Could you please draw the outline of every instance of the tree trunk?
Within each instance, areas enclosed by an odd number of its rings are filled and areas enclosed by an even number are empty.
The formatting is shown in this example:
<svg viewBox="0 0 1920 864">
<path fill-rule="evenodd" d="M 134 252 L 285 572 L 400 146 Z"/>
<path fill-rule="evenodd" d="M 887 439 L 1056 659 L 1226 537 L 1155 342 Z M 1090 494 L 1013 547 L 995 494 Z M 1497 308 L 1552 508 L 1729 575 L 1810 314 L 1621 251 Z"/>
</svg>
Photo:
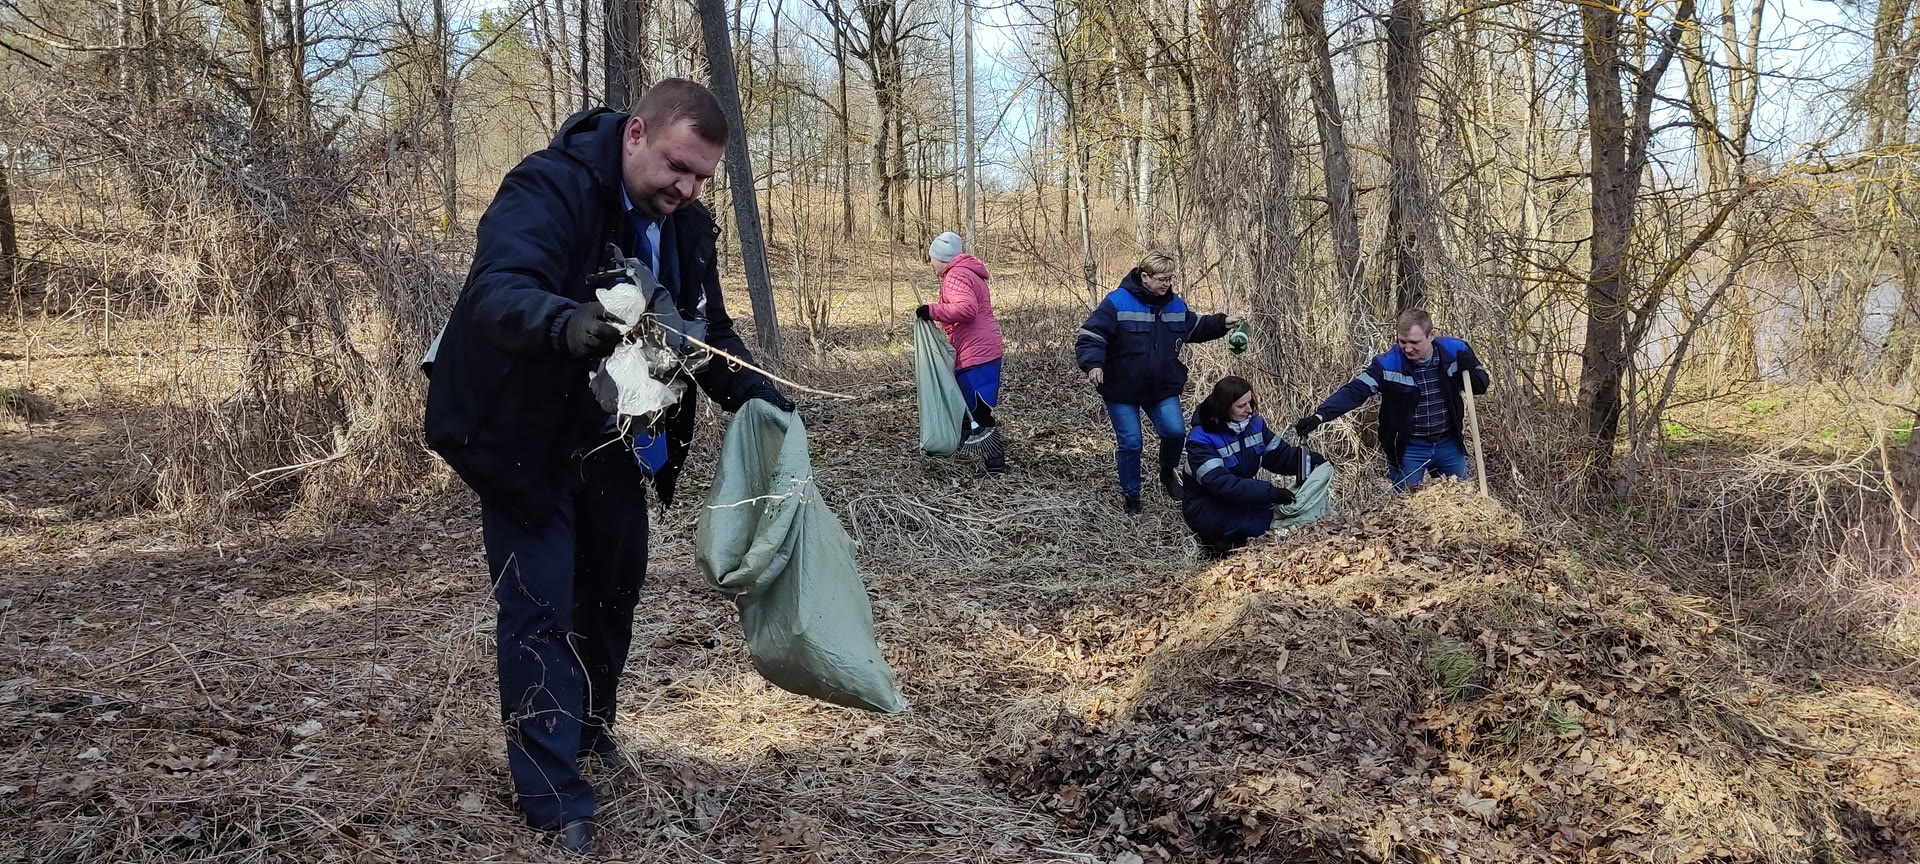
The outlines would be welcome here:
<svg viewBox="0 0 1920 864">
<path fill-rule="evenodd" d="M 1871 149 L 1904 143 L 1910 114 L 1910 89 L 1915 59 L 1907 50 L 1908 32 L 1914 0 L 1880 0 L 1875 17 L 1874 51 L 1866 96 L 1868 125 L 1865 136 L 1866 147 Z"/>
<path fill-rule="evenodd" d="M 441 180 L 444 227 L 450 234 L 459 232 L 457 154 L 457 141 L 454 117 L 455 84 L 453 80 L 452 36 L 446 12 L 446 0 L 433 0 L 436 54 L 434 69 L 435 82 L 433 91 L 441 135 L 442 175 Z"/>
<path fill-rule="evenodd" d="M 538 29 L 546 88 L 546 104 L 547 132 L 556 132 L 560 121 L 558 109 L 558 95 L 563 86 L 564 74 L 564 64 L 561 72 L 556 76 L 554 47 L 556 38 L 553 22 L 552 8 L 548 0 L 537 0 L 536 25 Z M 559 45 L 566 45 L 565 36 L 557 36 Z M 564 22 L 564 14 L 562 10 L 558 16 Z"/>
<path fill-rule="evenodd" d="M 128 0 L 113 0 L 112 7 L 119 47 L 111 56 L 120 88 L 130 103 L 137 103 L 139 95 L 134 63 L 130 46 L 134 45 L 135 15 L 128 5 Z"/>
<path fill-rule="evenodd" d="M 892 137 L 892 150 L 889 160 L 895 173 L 890 181 L 890 208 L 893 215 L 891 238 L 895 243 L 904 242 L 905 230 L 907 183 L 911 176 L 906 156 L 905 137 L 905 107 L 902 101 L 905 85 L 905 69 L 900 42 L 889 42 L 884 55 L 889 65 L 888 79 L 896 95 L 889 103 L 894 116 L 891 123 Z"/>
<path fill-rule="evenodd" d="M 631 111 L 634 102 L 642 92 L 635 71 L 640 64 L 636 48 L 639 40 L 639 16 L 635 7 L 637 0 L 605 0 L 603 14 L 605 19 L 604 36 L 604 104 L 618 111 Z"/>
<path fill-rule="evenodd" d="M 556 93 L 560 105 L 571 103 L 576 92 L 572 60 L 573 44 L 567 0 L 551 0 L 555 24 L 549 55 L 557 70 L 558 87 Z M 556 131 L 559 124 L 573 109 L 555 111 L 552 131 Z"/>
<path fill-rule="evenodd" d="M 24 291 L 19 274 L 19 254 L 16 223 L 13 211 L 5 154 L 0 154 L 0 286 L 4 286 L 12 295 L 17 317 L 24 319 Z"/>
<path fill-rule="evenodd" d="M 1257 233 L 1261 248 L 1256 267 L 1255 309 L 1261 313 L 1258 324 L 1266 335 L 1257 342 L 1267 367 L 1277 369 L 1294 359 L 1283 356 L 1283 346 L 1305 344 L 1304 314 L 1310 309 L 1298 288 L 1298 245 L 1294 220 L 1295 193 L 1292 171 L 1294 155 L 1291 138 L 1292 121 L 1290 99 L 1297 81 L 1289 73 L 1257 91 L 1263 116 L 1269 157 L 1267 185 L 1261 207 L 1262 222 Z"/>
<path fill-rule="evenodd" d="M 841 211 L 841 235 L 846 238 L 852 238 L 855 228 L 853 193 L 851 182 L 851 129 L 848 96 L 848 60 L 844 36 L 839 27 L 834 27 L 834 44 L 837 81 L 840 171 Z"/>
<path fill-rule="evenodd" d="M 265 135 L 276 120 L 273 66 L 269 53 L 265 5 L 263 0 L 242 0 L 241 9 L 244 16 L 242 24 L 249 49 L 248 73 L 253 86 L 249 93 L 250 125 L 255 135 Z"/>
<path fill-rule="evenodd" d="M 973 8 L 971 0 L 962 0 L 961 7 L 963 12 L 964 70 L 965 105 L 964 114 L 964 179 L 965 199 L 964 222 L 965 240 L 968 248 L 975 248 L 977 233 L 976 212 L 978 146 L 976 141 L 975 116 L 975 58 Z"/>
<path fill-rule="evenodd" d="M 1633 200 L 1632 178 L 1628 174 L 1628 139 L 1622 87 L 1621 30 L 1618 16 L 1606 7 L 1581 7 L 1584 68 L 1591 168 L 1590 220 L 1592 232 L 1579 400 L 1588 436 L 1593 440 L 1595 468 L 1608 467 L 1620 417 L 1620 384 L 1626 361 L 1624 341 L 1627 288 L 1624 266 L 1632 220 Z"/>
<path fill-rule="evenodd" d="M 1393 0 L 1388 22 L 1385 72 L 1389 118 L 1389 152 L 1391 164 L 1391 199 L 1388 223 L 1389 240 L 1393 244 L 1395 269 L 1394 290 L 1386 310 L 1390 314 L 1423 305 L 1427 289 L 1421 236 L 1434 237 L 1421 170 L 1417 93 L 1421 72 L 1420 22 L 1418 0 Z"/>
<path fill-rule="evenodd" d="M 893 215 L 891 211 L 891 167 L 889 163 L 889 149 L 893 112 L 891 88 L 884 82 L 884 76 L 875 70 L 872 79 L 876 106 L 873 122 L 873 135 L 871 159 L 871 173 L 870 231 L 876 236 L 891 236 L 893 229 Z"/>
<path fill-rule="evenodd" d="M 1694 118 L 1694 134 L 1698 181 L 1703 192 L 1721 187 L 1727 174 L 1724 151 L 1720 141 L 1720 124 L 1710 65 L 1712 58 L 1706 55 L 1699 29 L 1689 29 L 1683 37 L 1682 63 L 1688 86 L 1688 99 Z"/>
<path fill-rule="evenodd" d="M 741 111 L 724 0 L 697 0 L 714 93 L 727 117 L 731 130 L 726 148 L 726 158 L 735 215 L 754 319 L 756 340 L 760 355 L 775 361 L 781 358 L 781 341 L 755 191 L 754 177 L 747 142 L 748 137 Z"/>
<path fill-rule="evenodd" d="M 1098 268 L 1093 254 L 1090 221 L 1090 198 L 1088 172 L 1088 154 L 1080 126 L 1077 99 L 1073 92 L 1072 82 L 1069 77 L 1064 95 L 1066 118 L 1072 150 L 1072 166 L 1077 203 L 1083 274 L 1090 300 L 1097 302 L 1100 292 Z"/>
<path fill-rule="evenodd" d="M 583 110 L 593 107 L 590 72 L 591 60 L 590 14 L 591 4 L 590 0 L 579 0 L 578 9 L 578 39 L 579 55 L 578 80 L 580 101 L 578 110 Z"/>
<path fill-rule="evenodd" d="M 1626 337 L 1630 287 L 1627 259 L 1642 171 L 1646 168 L 1652 131 L 1652 107 L 1660 84 L 1694 16 L 1695 0 L 1681 0 L 1666 35 L 1636 48 L 1641 56 L 1658 47 L 1659 54 L 1645 69 L 1631 68 L 1623 61 L 1621 14 L 1601 6 L 1581 7 L 1583 68 L 1589 129 L 1591 241 L 1579 402 L 1592 449 L 1591 464 L 1601 471 L 1610 467 L 1622 409 L 1622 379 L 1629 366 L 1631 346 Z M 1628 115 L 1623 80 L 1630 70 L 1637 86 L 1632 92 L 1632 113 Z"/>
<path fill-rule="evenodd" d="M 287 46 L 285 55 L 287 92 L 289 100 L 288 118 L 303 135 L 312 130 L 312 97 L 306 77 L 306 70 L 309 58 L 307 47 L 308 35 L 306 16 L 307 6 L 304 0 L 286 0 L 283 8 L 284 20 L 283 32 Z M 451 39 L 444 46 L 447 52 L 451 52 Z"/>
<path fill-rule="evenodd" d="M 1144 247 L 1152 242 L 1155 222 L 1154 217 L 1153 161 L 1156 138 L 1154 131 L 1155 116 L 1154 103 L 1156 83 L 1154 69 L 1150 66 L 1144 74 L 1140 100 L 1142 136 L 1135 138 L 1133 179 L 1134 183 L 1135 229 L 1137 241 Z"/>
<path fill-rule="evenodd" d="M 1357 194 L 1333 70 L 1324 19 L 1324 0 L 1299 0 L 1293 6 L 1313 55 L 1313 61 L 1309 66 L 1309 82 L 1315 106 L 1315 119 L 1321 145 L 1337 282 L 1349 299 L 1358 299 L 1363 279 L 1357 211 Z"/>
</svg>

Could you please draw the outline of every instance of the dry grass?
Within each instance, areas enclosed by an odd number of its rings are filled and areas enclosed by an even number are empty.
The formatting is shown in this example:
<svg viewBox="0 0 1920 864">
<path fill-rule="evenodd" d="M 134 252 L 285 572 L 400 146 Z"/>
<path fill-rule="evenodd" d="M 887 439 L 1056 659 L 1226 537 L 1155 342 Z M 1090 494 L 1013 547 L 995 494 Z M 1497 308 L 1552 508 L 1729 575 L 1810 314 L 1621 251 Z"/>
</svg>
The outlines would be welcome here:
<svg viewBox="0 0 1920 864">
<path fill-rule="evenodd" d="M 136 455 L 102 427 L 63 426 L 70 453 L 33 462 L 38 487 L 8 491 L 35 519 L 7 520 L 0 542 L 8 607 L 0 612 L 0 821 L 31 861 L 522 860 L 554 856 L 517 825 L 507 796 L 491 664 L 491 622 L 473 505 L 459 489 L 399 500 L 393 513 L 304 531 L 301 520 L 239 531 L 181 525 L 163 513 L 106 513 L 66 493 L 129 471 Z M 1109 598 L 1191 566 L 1192 546 L 1171 508 L 1128 522 L 1111 494 L 1111 453 L 1096 401 L 1084 391 L 1068 399 L 1020 385 L 1030 365 L 1017 360 L 1007 396 L 1018 482 L 973 482 L 969 463 L 918 456 L 905 361 L 886 352 L 849 353 L 828 377 L 860 403 L 806 403 L 823 488 L 858 538 L 883 642 L 915 708 L 906 717 L 879 717 L 822 705 L 768 688 L 747 665 L 730 604 L 701 585 L 690 560 L 691 512 L 684 504 L 656 521 L 653 562 L 621 716 L 621 737 L 641 771 L 606 788 L 607 852 L 619 860 L 1085 861 L 1084 842 L 1028 808 L 999 799 L 979 773 L 983 753 L 1008 752 L 1049 724 L 1066 699 L 1039 628 L 1087 597 Z"/>
<path fill-rule="evenodd" d="M 1789 543 L 1795 526 L 1844 524 L 1866 499 L 1839 494 L 1868 480 L 1868 465 L 1761 453 L 1728 473 L 1674 464 L 1673 485 L 1733 493 L 1724 506 L 1679 497 L 1652 510 L 1675 555 L 1618 542 L 1630 516 L 1575 519 L 1539 467 L 1563 440 L 1517 419 L 1489 453 L 1496 491 L 1523 512 L 1562 518 L 1535 529 L 1471 496 L 1430 494 L 1408 509 L 1388 490 L 1357 419 L 1316 440 L 1341 463 L 1336 520 L 1204 570 L 1171 507 L 1129 522 L 1118 511 L 1104 411 L 1074 375 L 1067 341 L 1085 301 L 1034 267 L 996 267 L 995 295 L 1010 346 L 1006 400 L 1014 478 L 975 482 L 968 461 L 919 456 L 905 334 L 913 279 L 933 280 L 904 253 L 891 281 L 881 258 L 849 256 L 822 271 L 841 289 L 795 377 L 857 399 L 803 401 L 822 489 L 858 543 L 882 641 L 913 709 L 885 718 L 819 704 L 766 687 L 747 665 L 730 604 L 701 585 L 690 560 L 691 507 L 661 514 L 619 726 L 639 773 L 605 785 L 609 857 L 634 861 L 1098 861 L 1121 852 L 1113 832 L 1070 819 L 1047 797 L 1007 796 L 982 771 L 1078 724 L 1135 723 L 1145 736 L 1134 753 L 1102 752 L 1092 770 L 1152 772 L 1155 754 L 1187 754 L 1223 724 L 1252 724 L 1290 760 L 1232 798 L 1278 843 L 1298 813 L 1333 832 L 1321 857 L 1438 854 L 1548 805 L 1618 813 L 1627 827 L 1704 825 L 1683 819 L 1735 809 L 1757 833 L 1772 824 L 1854 838 L 1911 831 L 1915 685 L 1885 651 L 1900 583 L 1873 572 L 1833 573 L 1884 605 L 1851 594 L 1853 630 L 1824 636 L 1804 604 L 1711 589 Z M 182 369 L 215 394 L 236 379 L 217 335 L 120 326 L 132 356 L 98 354 L 81 319 L 43 325 L 31 386 L 63 406 L 53 422 L 1 438 L 10 482 L 0 500 L 0 829 L 29 861 L 534 860 L 559 857 L 516 824 L 508 797 L 491 664 L 491 618 L 472 502 L 442 468 L 377 510 L 276 521 L 183 522 L 158 506 L 153 440 Z M 1636 740 L 1599 735 L 1614 718 L 1589 699 L 1618 674 L 1617 646 L 1645 669 L 1657 653 L 1682 681 L 1614 713 L 1647 734 Z M 1592 767 L 1632 776 L 1615 787 L 1667 797 L 1677 816 L 1579 802 Z M 1682 582 L 1694 599 L 1651 583 L 1699 566 L 1701 528 L 1756 538 L 1750 553 Z M 1228 748 L 1168 775 L 1224 776 L 1264 757 Z M 1619 838 L 1574 819 L 1562 841 L 1571 859 Z M 1766 523 L 1782 485 L 1822 508 Z M 1726 858 L 1792 860 L 1783 841 L 1726 847 Z M 1196 347 L 1196 380 L 1238 367 L 1220 351 Z M 1287 391 L 1269 399 L 1268 413 L 1283 417 L 1311 396 Z M 690 498 L 703 488 L 707 451 L 695 454 Z M 1346 698 L 1337 718 L 1314 712 L 1330 693 Z M 0 362 L 0 380 L 24 380 L 16 360 Z M 1359 516 L 1384 509 L 1401 515 L 1386 525 Z M 701 441 L 719 440 L 715 411 Z"/>
<path fill-rule="evenodd" d="M 54 409 L 50 401 L 26 389 L 0 388 L 0 425 L 12 429 L 23 429 L 37 423 L 44 423 L 53 416 Z"/>
</svg>

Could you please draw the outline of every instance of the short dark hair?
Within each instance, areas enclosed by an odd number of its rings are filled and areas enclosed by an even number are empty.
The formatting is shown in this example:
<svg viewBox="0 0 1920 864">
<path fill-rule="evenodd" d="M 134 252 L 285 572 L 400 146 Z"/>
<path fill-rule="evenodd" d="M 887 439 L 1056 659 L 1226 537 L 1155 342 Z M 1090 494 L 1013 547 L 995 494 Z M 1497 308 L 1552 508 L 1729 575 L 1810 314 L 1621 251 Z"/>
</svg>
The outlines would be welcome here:
<svg viewBox="0 0 1920 864">
<path fill-rule="evenodd" d="M 1431 316 L 1426 310 L 1418 308 L 1410 308 L 1400 313 L 1396 320 L 1396 334 L 1404 333 L 1417 326 L 1421 328 L 1424 334 L 1431 334 L 1433 330 L 1433 324 Z"/>
<path fill-rule="evenodd" d="M 1229 375 L 1222 378 L 1214 386 L 1211 393 L 1196 409 L 1196 423 L 1210 432 L 1219 433 L 1226 431 L 1226 426 L 1231 420 L 1231 407 L 1242 397 L 1252 392 L 1253 387 L 1247 380 L 1238 376 Z M 1259 411 L 1257 395 L 1251 405 L 1255 413 Z"/>
<path fill-rule="evenodd" d="M 730 126 L 715 95 L 704 85 L 684 78 L 667 78 L 649 88 L 636 105 L 633 113 L 642 120 L 648 130 L 663 130 L 683 121 L 690 121 L 696 134 L 709 143 L 724 145 L 729 138 Z"/>
</svg>

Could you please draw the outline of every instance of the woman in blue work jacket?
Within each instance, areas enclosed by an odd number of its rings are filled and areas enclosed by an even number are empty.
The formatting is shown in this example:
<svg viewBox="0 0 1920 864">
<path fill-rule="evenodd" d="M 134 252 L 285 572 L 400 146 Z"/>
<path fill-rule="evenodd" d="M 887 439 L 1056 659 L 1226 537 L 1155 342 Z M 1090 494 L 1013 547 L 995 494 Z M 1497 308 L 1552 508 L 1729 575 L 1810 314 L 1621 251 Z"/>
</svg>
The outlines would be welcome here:
<svg viewBox="0 0 1920 864">
<path fill-rule="evenodd" d="M 1237 376 L 1228 376 L 1220 380 L 1193 414 L 1193 429 L 1186 439 L 1185 464 L 1181 475 L 1185 486 L 1182 505 L 1183 517 L 1207 553 L 1217 555 L 1246 544 L 1251 539 L 1267 532 L 1273 523 L 1275 506 L 1294 503 L 1294 493 L 1283 485 L 1259 479 L 1260 468 L 1281 476 L 1299 477 L 1325 461 L 1319 454 L 1286 443 L 1261 417 L 1252 384 Z M 1309 461 L 1304 472 L 1300 462 Z"/>
<path fill-rule="evenodd" d="M 1173 288 L 1177 278 L 1176 260 L 1164 252 L 1152 251 L 1099 303 L 1076 334 L 1076 363 L 1101 394 L 1116 436 L 1116 468 L 1125 511 L 1130 515 L 1140 514 L 1142 437 L 1141 414 L 1146 414 L 1159 436 L 1159 477 L 1169 497 L 1179 501 L 1180 489 L 1175 473 L 1186 431 L 1180 400 L 1189 373 L 1180 356 L 1184 345 L 1222 338 L 1241 319 L 1236 315 L 1219 314 L 1201 315 L 1191 310 Z"/>
</svg>

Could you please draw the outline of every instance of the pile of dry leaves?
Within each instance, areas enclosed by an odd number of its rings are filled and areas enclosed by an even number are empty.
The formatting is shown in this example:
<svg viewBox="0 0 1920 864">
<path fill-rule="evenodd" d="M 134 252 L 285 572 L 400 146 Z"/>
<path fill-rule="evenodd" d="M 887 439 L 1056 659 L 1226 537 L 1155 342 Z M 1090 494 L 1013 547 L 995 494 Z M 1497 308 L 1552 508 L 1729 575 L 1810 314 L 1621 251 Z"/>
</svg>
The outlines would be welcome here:
<svg viewBox="0 0 1920 864">
<path fill-rule="evenodd" d="M 1239 553 L 1150 599 L 1154 611 L 1134 620 L 1111 615 L 1073 622 L 1090 663 L 1121 671 L 1122 697 L 1090 719 L 1064 716 L 1052 734 L 1009 760 L 992 762 L 988 774 L 1010 796 L 1046 808 L 1069 828 L 1094 834 L 1113 861 L 1911 861 L 1920 851 L 1920 762 L 1911 695 L 1829 681 L 1821 694 L 1772 683 L 1748 638 L 1697 601 L 1607 564 L 1580 561 L 1524 534 L 1517 518 L 1454 484 L 1441 484 L 1363 521 L 1332 521 Z"/>
</svg>

